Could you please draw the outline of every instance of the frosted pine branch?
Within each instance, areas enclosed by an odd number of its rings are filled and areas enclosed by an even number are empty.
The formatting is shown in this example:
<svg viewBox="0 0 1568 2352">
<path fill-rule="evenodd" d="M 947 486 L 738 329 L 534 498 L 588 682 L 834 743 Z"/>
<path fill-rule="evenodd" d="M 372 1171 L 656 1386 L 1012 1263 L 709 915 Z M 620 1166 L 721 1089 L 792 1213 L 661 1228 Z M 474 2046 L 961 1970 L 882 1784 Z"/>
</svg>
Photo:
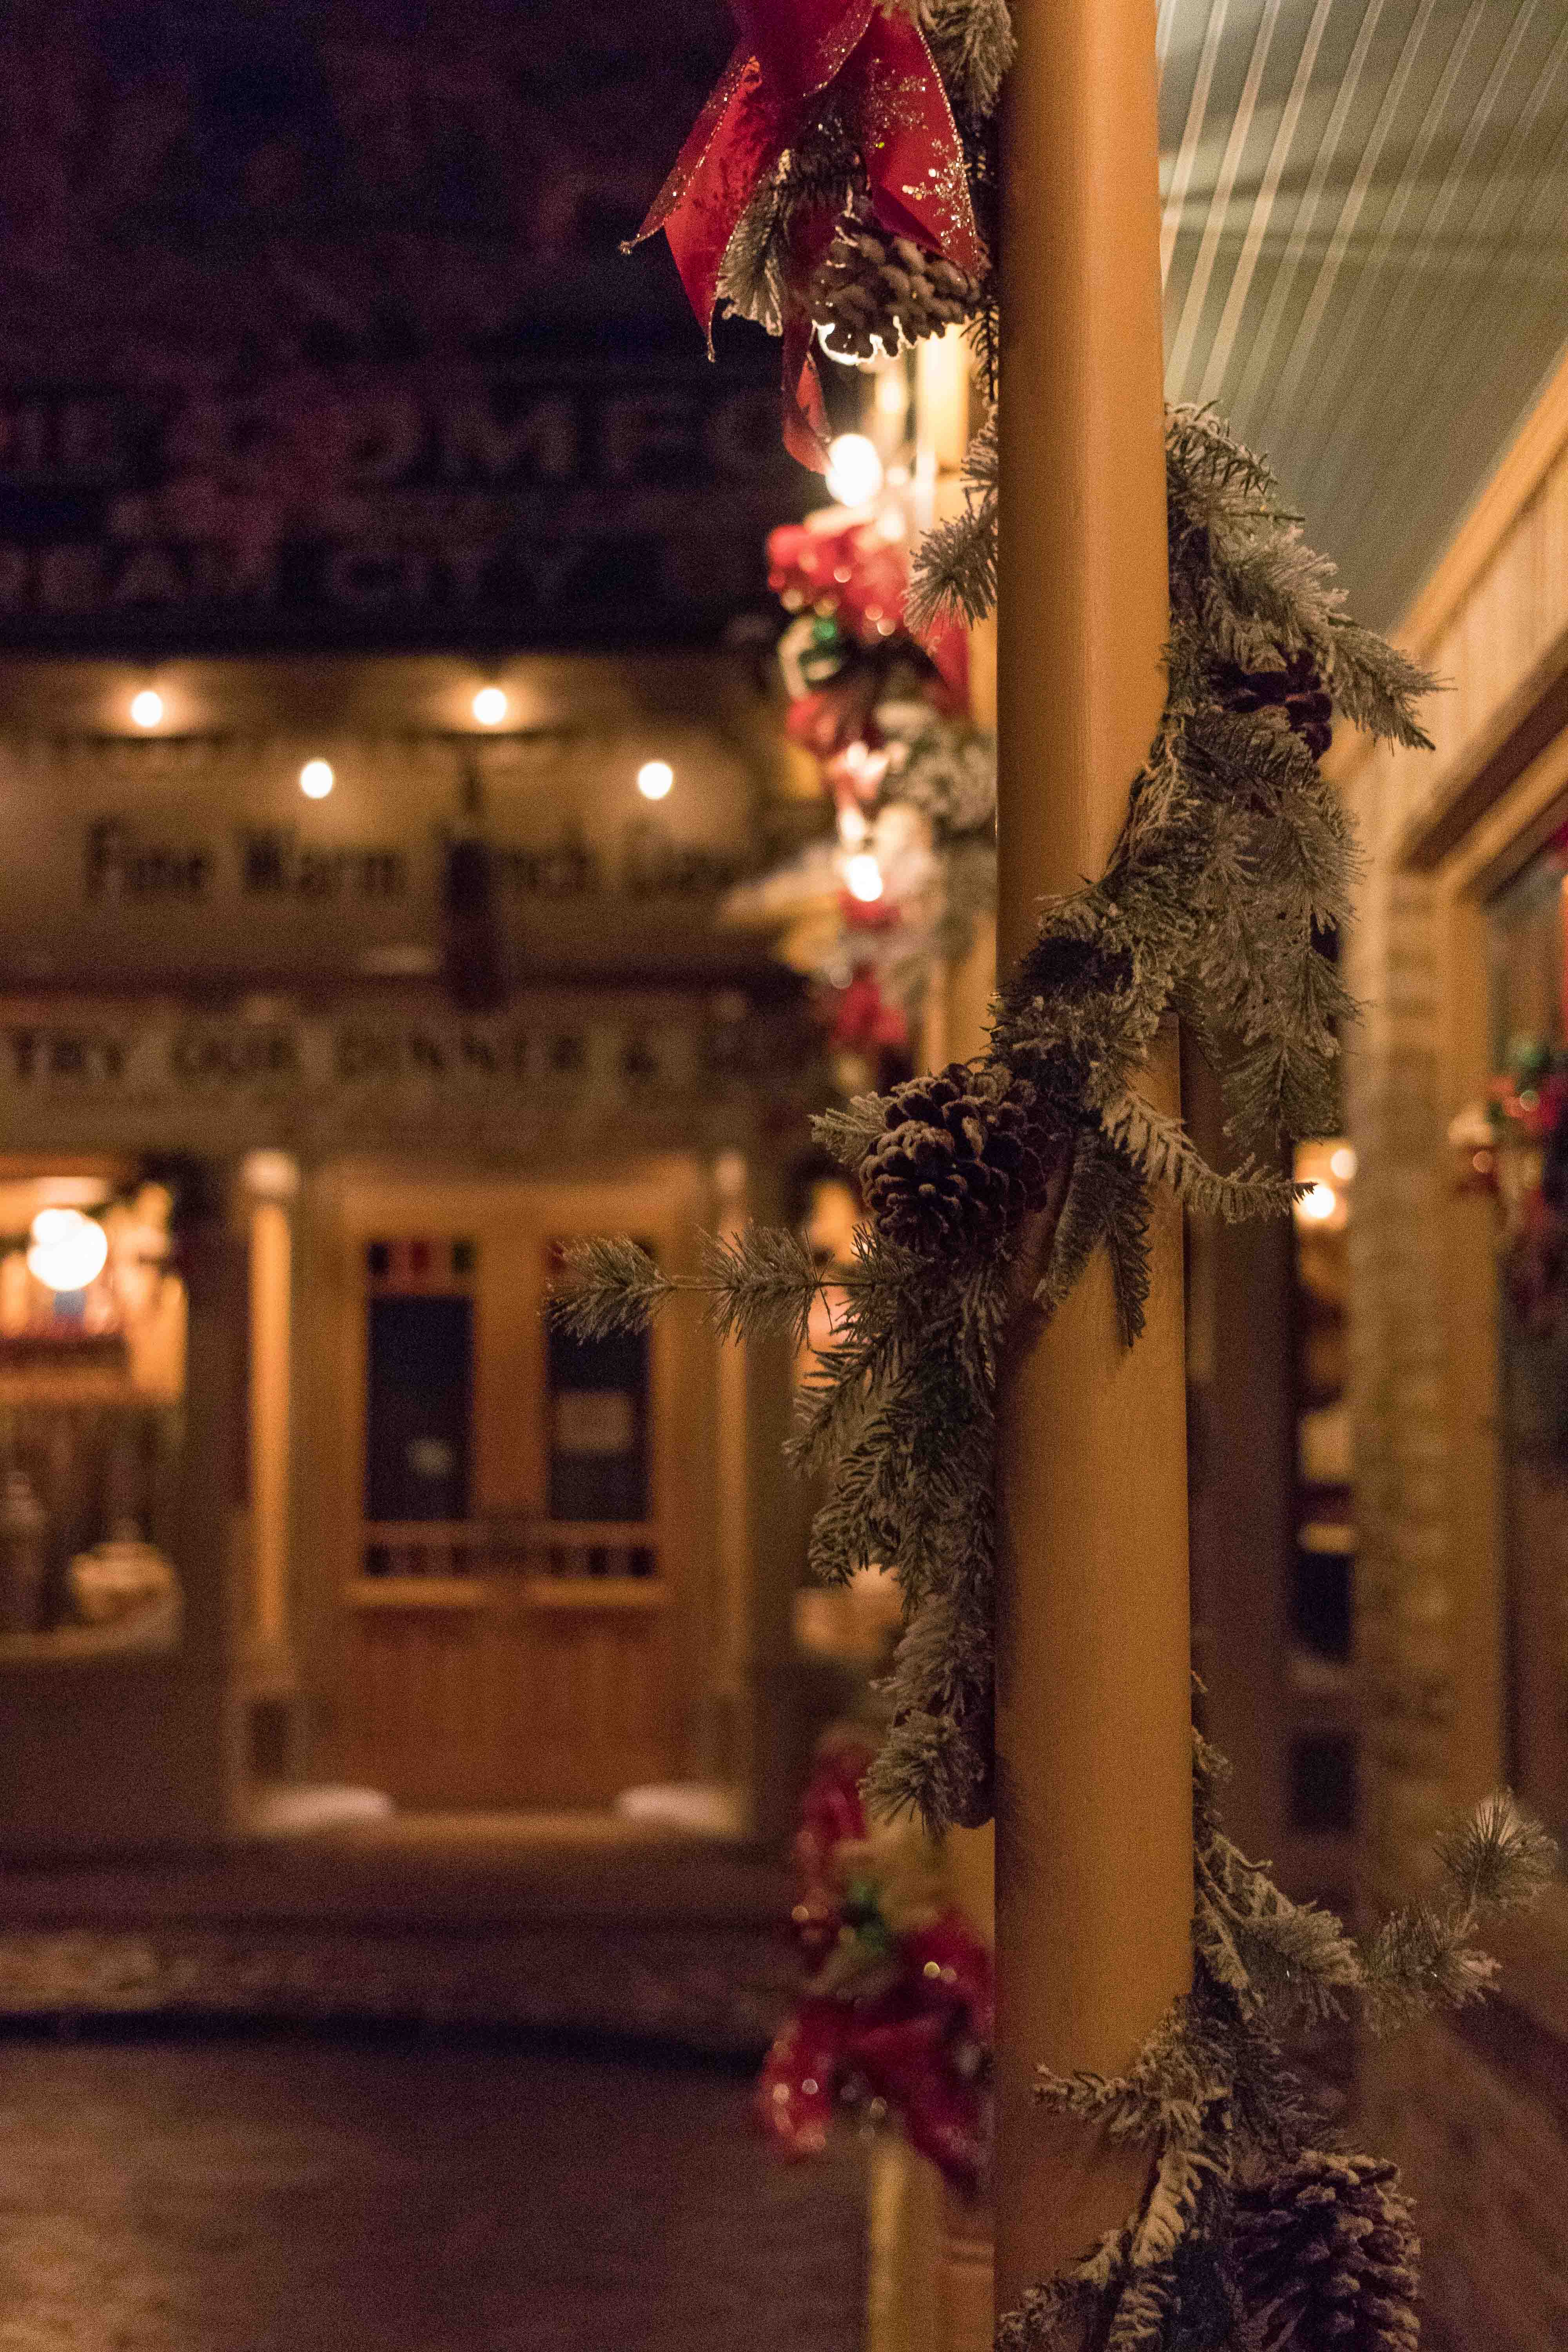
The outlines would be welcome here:
<svg viewBox="0 0 1568 2352">
<path fill-rule="evenodd" d="M 604 1237 L 572 1245 L 565 1254 L 565 1275 L 548 1304 L 552 1321 L 579 1339 L 592 1340 L 619 1332 L 646 1330 L 657 1310 L 679 1286 L 659 1269 L 647 1251 L 626 1237 Z"/>
</svg>

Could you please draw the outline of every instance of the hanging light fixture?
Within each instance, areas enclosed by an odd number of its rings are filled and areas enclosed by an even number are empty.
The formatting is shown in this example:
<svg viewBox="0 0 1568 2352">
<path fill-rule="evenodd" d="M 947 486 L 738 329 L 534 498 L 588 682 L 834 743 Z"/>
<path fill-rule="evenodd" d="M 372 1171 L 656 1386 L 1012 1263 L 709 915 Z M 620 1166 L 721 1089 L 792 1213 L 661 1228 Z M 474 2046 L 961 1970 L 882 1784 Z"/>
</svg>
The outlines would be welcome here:
<svg viewBox="0 0 1568 2352">
<path fill-rule="evenodd" d="M 499 686 L 492 684 L 479 688 L 474 695 L 471 707 L 474 719 L 481 726 L 493 727 L 500 724 L 509 716 L 510 701 L 506 691 Z"/>
<path fill-rule="evenodd" d="M 459 1010 L 476 1013 L 499 1011 L 510 996 L 510 952 L 494 850 L 483 833 L 483 790 L 477 769 L 468 763 L 462 773 L 459 825 L 447 839 L 442 877 L 442 963 L 447 992 Z"/>
<path fill-rule="evenodd" d="M 154 688 L 149 687 L 138 691 L 132 698 L 130 707 L 130 713 L 134 724 L 144 730 L 155 729 L 161 722 L 164 715 L 165 707 L 163 696 Z"/>
<path fill-rule="evenodd" d="M 109 1255 L 108 1236 L 101 1223 L 78 1208 L 58 1206 L 40 1209 L 31 1222 L 26 1264 L 33 1276 L 54 1293 L 71 1293 L 86 1289 L 102 1271 Z"/>
</svg>

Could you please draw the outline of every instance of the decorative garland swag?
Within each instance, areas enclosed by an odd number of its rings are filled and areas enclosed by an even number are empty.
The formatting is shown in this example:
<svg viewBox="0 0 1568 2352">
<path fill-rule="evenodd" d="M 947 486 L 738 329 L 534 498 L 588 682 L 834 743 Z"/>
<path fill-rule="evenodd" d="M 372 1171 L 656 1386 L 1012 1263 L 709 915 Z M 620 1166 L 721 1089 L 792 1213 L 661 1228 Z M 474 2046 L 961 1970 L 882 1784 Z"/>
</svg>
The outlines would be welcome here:
<svg viewBox="0 0 1568 2352">
<path fill-rule="evenodd" d="M 1017 1318 L 1053 1314 L 1100 1248 L 1108 1253 L 1124 1341 L 1138 1338 L 1147 1294 L 1150 1188 L 1164 1184 L 1192 1212 L 1231 1219 L 1289 1210 L 1293 1187 L 1274 1171 L 1285 1141 L 1336 1124 L 1339 1027 L 1355 1010 L 1319 943 L 1345 922 L 1356 857 L 1349 815 L 1319 769 L 1335 708 L 1375 736 L 1425 747 L 1415 707 L 1432 681 L 1352 619 L 1263 466 L 1209 412 L 1173 409 L 1166 426 L 1171 629 L 1164 711 L 1104 874 L 1044 907 L 1037 939 L 999 992 L 983 1055 L 820 1118 L 816 1133 L 862 1181 L 871 1223 L 841 1281 L 848 1307 L 807 1388 L 793 1454 L 833 1476 L 811 1538 L 814 1573 L 836 1581 L 875 1560 L 897 1571 L 907 1620 L 892 1677 L 893 1727 L 866 1786 L 877 1809 L 914 1809 L 934 1831 L 991 1812 L 995 1410 L 998 1357 Z M 1034 2288 L 1001 2327 L 1003 2352 L 1089 2339 L 1111 2352 L 1280 2352 L 1287 2346 L 1404 2352 L 1415 2344 L 1414 2232 L 1391 2166 L 1337 2150 L 1282 2055 L 1278 2032 L 1358 2000 L 1379 2026 L 1482 1992 L 1493 1973 L 1475 1937 L 1485 1916 L 1530 1899 L 1553 1866 L 1552 1842 L 1499 1797 L 1441 1848 L 1440 1891 L 1356 1946 L 1327 1912 L 1292 1904 L 1222 1836 L 1214 1807 L 1219 1759 L 1196 1744 L 1194 1983 L 1123 2080 L 1042 2078 L 1042 2099 L 1152 2148 L 1151 2185 L 1138 2211 L 1070 2273 Z M 666 226 L 703 320 L 718 294 L 785 336 L 788 436 L 801 447 L 810 332 L 858 325 L 894 343 L 942 327 L 955 303 L 994 352 L 994 291 L 970 235 L 991 227 L 993 112 L 1012 43 L 1005 0 L 731 1 L 743 42 L 647 226 Z M 705 1293 L 721 1335 L 783 1327 L 802 1342 L 822 1278 L 798 1234 L 756 1228 L 710 1244 L 696 1276 L 669 1276 L 626 1239 L 585 1244 L 557 1311 L 584 1336 L 639 1326 L 675 1294 Z M 979 616 L 994 604 L 997 457 L 994 415 L 969 453 L 966 511 L 929 534 L 918 555 L 911 620 Z M 1177 1017 L 1218 1074 L 1241 1160 L 1222 1173 L 1138 1089 L 1138 1075 L 1167 1021 Z M 902 126 L 924 125 L 942 202 L 912 220 L 887 174 L 880 77 L 889 39 L 904 73 L 940 78 Z M 899 235 L 964 278 L 907 269 L 886 244 Z"/>
</svg>

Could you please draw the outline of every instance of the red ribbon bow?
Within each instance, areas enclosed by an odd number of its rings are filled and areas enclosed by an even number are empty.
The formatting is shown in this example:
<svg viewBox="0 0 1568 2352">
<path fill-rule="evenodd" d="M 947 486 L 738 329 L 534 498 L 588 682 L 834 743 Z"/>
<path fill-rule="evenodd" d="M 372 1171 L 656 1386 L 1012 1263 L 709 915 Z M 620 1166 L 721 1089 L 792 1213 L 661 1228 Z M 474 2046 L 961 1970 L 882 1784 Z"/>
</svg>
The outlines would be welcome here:
<svg viewBox="0 0 1568 2352">
<path fill-rule="evenodd" d="M 831 87 L 866 170 L 876 216 L 889 234 L 907 236 L 973 276 L 984 268 L 984 254 L 973 216 L 959 138 L 942 82 L 922 32 L 910 16 L 869 0 L 729 0 L 742 37 L 637 234 L 637 242 L 663 227 L 697 319 L 710 333 L 725 253 L 756 190 Z M 784 323 L 784 442 L 793 457 L 820 470 L 825 463 L 826 416 L 810 348 L 812 321 L 805 295 L 838 226 L 835 206 L 812 207 L 795 225 Z"/>
</svg>

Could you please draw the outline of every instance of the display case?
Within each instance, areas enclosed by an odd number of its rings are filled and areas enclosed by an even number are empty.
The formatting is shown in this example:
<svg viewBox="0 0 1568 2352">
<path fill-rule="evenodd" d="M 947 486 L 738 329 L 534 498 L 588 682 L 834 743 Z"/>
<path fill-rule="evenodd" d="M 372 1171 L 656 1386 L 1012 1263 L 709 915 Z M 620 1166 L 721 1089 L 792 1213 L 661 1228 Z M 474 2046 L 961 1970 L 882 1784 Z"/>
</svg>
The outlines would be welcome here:
<svg viewBox="0 0 1568 2352">
<path fill-rule="evenodd" d="M 181 1599 L 171 1557 L 184 1433 L 185 1298 L 172 1237 L 173 1190 L 134 1168 L 84 1162 L 0 1164 L 0 1662 L 43 1666 L 176 1644 Z"/>
</svg>

